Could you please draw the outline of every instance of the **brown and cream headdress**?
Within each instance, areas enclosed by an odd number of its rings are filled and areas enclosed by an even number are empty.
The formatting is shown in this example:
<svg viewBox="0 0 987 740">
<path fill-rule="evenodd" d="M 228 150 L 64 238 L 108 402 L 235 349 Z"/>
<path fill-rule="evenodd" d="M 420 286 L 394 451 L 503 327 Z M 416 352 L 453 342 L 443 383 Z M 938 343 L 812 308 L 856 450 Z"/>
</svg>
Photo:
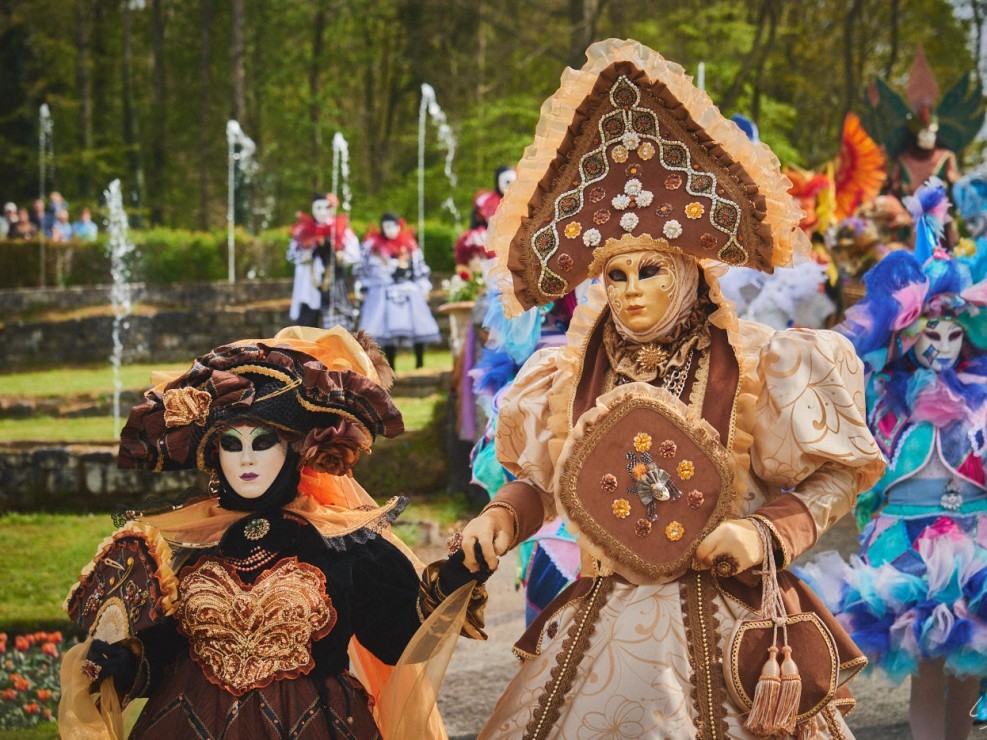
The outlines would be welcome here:
<svg viewBox="0 0 987 740">
<path fill-rule="evenodd" d="M 611 39 L 590 46 L 584 68 L 564 72 L 559 90 L 543 104 L 534 141 L 517 167 L 518 176 L 491 222 L 488 245 L 497 255 L 496 279 L 500 280 L 507 315 L 559 299 L 588 277 L 596 276 L 611 255 L 643 248 L 667 250 L 769 272 L 792 261 L 793 252 L 806 238 L 798 228 L 802 212 L 787 192 L 791 183 L 782 175 L 778 161 L 765 144 L 753 144 L 734 123 L 724 117 L 704 92 L 695 87 L 682 68 L 637 42 Z"/>
</svg>

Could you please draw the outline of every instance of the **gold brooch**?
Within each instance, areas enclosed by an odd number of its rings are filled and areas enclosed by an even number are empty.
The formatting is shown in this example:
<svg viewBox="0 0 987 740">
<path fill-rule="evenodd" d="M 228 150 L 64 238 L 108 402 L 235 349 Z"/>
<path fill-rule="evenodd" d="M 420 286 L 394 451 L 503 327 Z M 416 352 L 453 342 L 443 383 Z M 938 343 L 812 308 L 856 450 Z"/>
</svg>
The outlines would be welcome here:
<svg viewBox="0 0 987 740">
<path fill-rule="evenodd" d="M 668 358 L 668 351 L 655 344 L 648 344 L 641 347 L 637 352 L 636 361 L 637 366 L 640 371 L 649 372 L 656 371 L 660 365 Z"/>
</svg>

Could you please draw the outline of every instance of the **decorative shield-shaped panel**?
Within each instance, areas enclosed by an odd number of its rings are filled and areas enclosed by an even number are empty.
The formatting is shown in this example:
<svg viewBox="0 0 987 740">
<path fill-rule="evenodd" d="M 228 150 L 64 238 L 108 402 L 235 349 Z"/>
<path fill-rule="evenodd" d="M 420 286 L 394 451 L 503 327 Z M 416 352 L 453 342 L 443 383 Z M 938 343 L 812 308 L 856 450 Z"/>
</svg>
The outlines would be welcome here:
<svg viewBox="0 0 987 740">
<path fill-rule="evenodd" d="M 730 513 L 735 490 L 733 461 L 712 427 L 671 393 L 643 383 L 629 383 L 599 397 L 595 407 L 581 416 L 559 459 L 559 496 L 566 513 L 581 532 L 591 553 L 651 581 L 678 577 L 690 567 L 697 545 Z"/>
<path fill-rule="evenodd" d="M 177 580 L 170 565 L 171 549 L 155 530 L 140 523 L 132 523 L 117 531 L 101 545 L 94 560 L 84 569 L 79 581 L 71 590 L 65 602 L 65 608 L 70 618 L 95 637 L 113 643 L 162 621 L 172 613 L 177 595 Z"/>
</svg>

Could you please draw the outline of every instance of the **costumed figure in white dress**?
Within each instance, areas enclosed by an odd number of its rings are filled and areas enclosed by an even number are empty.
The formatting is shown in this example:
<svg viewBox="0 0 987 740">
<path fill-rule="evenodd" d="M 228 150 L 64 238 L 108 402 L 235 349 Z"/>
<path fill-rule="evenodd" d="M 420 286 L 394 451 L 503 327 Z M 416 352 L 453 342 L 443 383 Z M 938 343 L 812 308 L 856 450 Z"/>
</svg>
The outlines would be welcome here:
<svg viewBox="0 0 987 740">
<path fill-rule="evenodd" d="M 139 697 L 147 697 L 131 735 L 136 738 L 315 738 L 446 737 L 435 708 L 437 682 L 450 653 L 436 634 L 482 636 L 483 589 L 457 556 L 425 567 L 392 533 L 390 525 L 408 502 L 398 496 L 379 506 L 355 480 L 350 470 L 379 434 L 390 438 L 403 431 L 403 422 L 387 391 L 394 377 L 373 341 L 344 331 L 289 327 L 272 339 L 235 341 L 199 357 L 188 371 L 155 386 L 132 411 L 121 436 L 120 466 L 157 472 L 198 467 L 211 475 L 209 495 L 160 512 L 126 512 L 127 523 L 103 543 L 65 602 L 69 614 L 90 636 L 64 655 L 59 726 L 63 738 L 122 739 L 121 707 Z"/>
<path fill-rule="evenodd" d="M 350 300 L 345 268 L 354 265 L 359 260 L 360 252 L 359 240 L 349 226 L 347 214 L 337 214 L 338 200 L 334 194 L 314 194 L 312 201 L 312 215 L 298 213 L 286 256 L 295 266 L 292 300 L 289 315 L 292 321 L 300 325 L 321 328 L 329 328 L 338 325 L 351 330 L 355 327 L 357 313 Z"/>
<path fill-rule="evenodd" d="M 682 737 L 847 736 L 843 713 L 854 705 L 846 683 L 867 662 L 818 599 L 786 569 L 883 473 L 883 462 L 864 420 L 863 368 L 846 339 L 830 331 L 776 330 L 737 318 L 718 288 L 718 276 L 732 265 L 767 270 L 791 263 L 794 249 L 808 246 L 778 161 L 764 144 L 753 144 L 674 63 L 634 41 L 607 40 L 590 46 L 583 70 L 566 70 L 559 90 L 542 108 L 542 119 L 495 220 L 490 239 L 508 316 L 559 299 L 590 275 L 602 277 L 574 313 L 565 346 L 540 350 L 525 364 L 500 404 L 496 441 L 499 462 L 515 477 L 461 533 L 469 568 L 478 543 L 487 565 L 560 514 L 582 549 L 582 576 L 541 613 L 514 648 L 523 663 L 480 734 L 482 738 Z"/>
<path fill-rule="evenodd" d="M 864 276 L 866 298 L 850 309 L 840 331 L 851 339 L 867 370 L 868 425 L 890 463 L 884 476 L 857 500 L 856 517 L 862 529 L 860 552 L 846 565 L 837 553 L 824 553 L 803 571 L 867 656 L 897 682 L 911 676 L 911 727 L 914 738 L 964 738 L 968 733 L 981 679 L 987 678 L 987 483 L 984 458 L 987 411 L 987 291 L 983 259 L 952 258 L 937 246 L 947 205 L 942 181 L 933 180 L 910 199 L 919 238 L 915 254 L 903 250 L 890 253 Z"/>
<path fill-rule="evenodd" d="M 382 346 L 389 362 L 394 368 L 398 346 L 412 345 L 415 354 L 416 368 L 423 367 L 425 344 L 439 342 L 441 338 L 437 323 L 428 304 L 428 297 L 431 290 L 430 270 L 410 228 L 398 216 L 387 212 L 381 218 L 379 230 L 371 230 L 365 238 L 361 262 L 355 273 L 365 296 L 360 318 L 360 329 L 372 335 Z"/>
</svg>

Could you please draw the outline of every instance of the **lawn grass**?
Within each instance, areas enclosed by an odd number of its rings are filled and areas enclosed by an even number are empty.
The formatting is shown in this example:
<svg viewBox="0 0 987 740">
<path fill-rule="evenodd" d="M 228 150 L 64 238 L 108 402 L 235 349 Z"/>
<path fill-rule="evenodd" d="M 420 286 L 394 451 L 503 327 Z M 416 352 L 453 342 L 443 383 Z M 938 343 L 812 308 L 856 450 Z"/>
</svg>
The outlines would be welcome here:
<svg viewBox="0 0 987 740">
<path fill-rule="evenodd" d="M 104 443 L 111 444 L 119 440 L 119 432 L 115 430 L 112 416 L 102 416 L 59 418 L 47 416 L 39 416 L 25 419 L 0 419 L 0 442 L 23 441 L 38 441 L 64 443 Z M 121 429 L 126 420 L 125 415 L 120 421 Z"/>
<path fill-rule="evenodd" d="M 114 388 L 112 366 L 108 363 L 89 366 L 0 374 L 0 396 L 33 397 L 49 397 L 85 394 L 112 394 Z M 150 386 L 150 373 L 155 370 L 187 370 L 190 363 L 143 363 L 123 366 L 121 372 L 123 388 L 127 390 L 144 390 Z M 425 370 L 448 370 L 452 367 L 451 353 L 443 348 L 425 352 Z M 410 370 L 414 367 L 414 356 L 407 350 L 401 350 L 396 361 L 400 373 Z"/>
<path fill-rule="evenodd" d="M 119 432 L 114 430 L 113 417 L 108 415 L 103 416 L 58 418 L 49 416 L 41 416 L 24 419 L 0 419 L 0 442 L 25 441 L 38 441 L 68 443 L 115 443 L 119 438 Z M 394 402 L 404 417 L 406 430 L 412 431 L 424 428 L 432 418 L 436 404 L 441 400 L 440 394 L 436 393 L 423 397 L 394 397 Z M 126 420 L 128 409 L 123 409 L 124 415 L 120 423 L 122 427 Z"/>
<path fill-rule="evenodd" d="M 97 366 L 62 368 L 0 375 L 0 396 L 31 397 L 50 397 L 86 394 L 112 394 L 114 389 L 113 371 L 109 362 Z M 150 363 L 125 365 L 120 369 L 123 388 L 127 390 L 142 390 L 150 387 L 150 373 L 155 370 L 186 370 L 190 365 L 178 363 Z"/>
<path fill-rule="evenodd" d="M 0 631 L 12 631 L 18 624 L 37 629 L 56 625 L 67 620 L 61 605 L 70 587 L 76 580 L 80 571 L 92 558 L 98 544 L 115 529 L 109 515 L 38 514 L 7 514 L 0 517 L 0 587 Z"/>
</svg>

